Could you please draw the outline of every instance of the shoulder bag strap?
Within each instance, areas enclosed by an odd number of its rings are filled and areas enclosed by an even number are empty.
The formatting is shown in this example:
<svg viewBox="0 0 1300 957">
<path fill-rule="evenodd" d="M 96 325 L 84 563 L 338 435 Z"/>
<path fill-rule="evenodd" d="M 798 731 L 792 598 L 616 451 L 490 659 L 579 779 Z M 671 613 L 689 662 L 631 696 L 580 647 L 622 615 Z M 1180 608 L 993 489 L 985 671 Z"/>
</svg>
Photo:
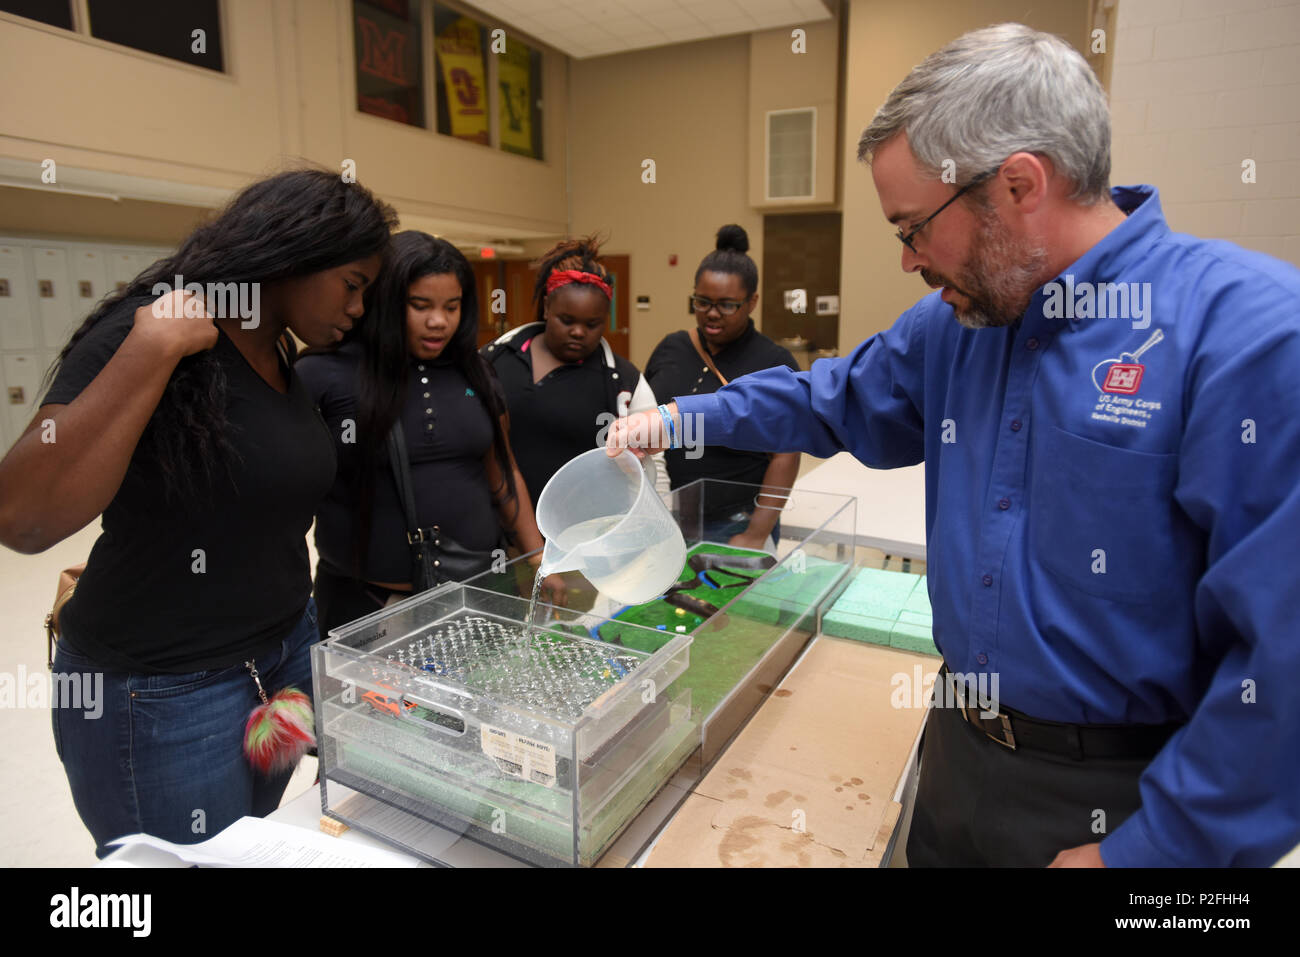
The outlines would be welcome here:
<svg viewBox="0 0 1300 957">
<path fill-rule="evenodd" d="M 419 528 L 406 445 L 400 415 L 387 436 L 387 443 L 392 471 L 406 519 L 408 545 L 412 561 L 412 586 L 415 593 L 434 587 L 438 583 L 433 572 L 433 552 L 423 529 Z"/>
<path fill-rule="evenodd" d="M 723 386 L 728 385 L 728 380 L 719 370 L 713 360 L 703 346 L 699 337 L 698 328 L 692 328 L 688 330 L 688 335 L 697 353 L 703 360 L 708 369 L 718 378 Z"/>
<path fill-rule="evenodd" d="M 408 542 L 414 545 L 413 539 L 418 540 L 421 534 L 418 524 L 406 445 L 403 436 L 401 418 L 399 414 L 387 437 L 387 442 L 390 464 L 405 514 L 408 531 Z"/>
</svg>

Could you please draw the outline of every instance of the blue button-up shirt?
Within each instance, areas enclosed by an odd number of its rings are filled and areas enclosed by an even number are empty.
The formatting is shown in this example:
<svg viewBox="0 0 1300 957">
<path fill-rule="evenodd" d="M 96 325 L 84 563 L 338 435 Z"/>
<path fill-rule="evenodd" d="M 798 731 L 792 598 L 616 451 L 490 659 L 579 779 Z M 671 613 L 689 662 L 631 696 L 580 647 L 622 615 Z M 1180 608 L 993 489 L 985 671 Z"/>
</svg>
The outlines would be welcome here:
<svg viewBox="0 0 1300 957">
<path fill-rule="evenodd" d="M 809 373 L 777 368 L 741 378 L 714 395 L 678 398 L 683 415 L 699 414 L 703 440 L 738 448 L 831 455 L 844 449 L 875 469 L 926 463 L 927 568 L 936 644 L 953 672 L 996 672 L 1001 703 L 1042 719 L 1085 724 L 1184 723 L 1141 776 L 1142 807 L 1100 843 L 1107 865 L 1271 865 L 1300 841 L 1300 322 L 1300 270 L 1262 254 L 1169 231 L 1152 186 L 1111 190 L 1127 219 L 1035 295 L 1021 320 L 1006 328 L 966 330 L 935 292 L 845 357 L 818 361 Z"/>
</svg>

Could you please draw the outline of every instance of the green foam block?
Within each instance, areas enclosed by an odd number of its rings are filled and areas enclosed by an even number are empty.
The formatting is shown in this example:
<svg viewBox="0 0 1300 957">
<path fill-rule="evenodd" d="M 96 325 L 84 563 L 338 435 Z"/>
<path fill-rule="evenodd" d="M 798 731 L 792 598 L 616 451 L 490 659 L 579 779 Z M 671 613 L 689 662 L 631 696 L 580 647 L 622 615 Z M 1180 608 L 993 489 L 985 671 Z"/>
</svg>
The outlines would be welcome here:
<svg viewBox="0 0 1300 957">
<path fill-rule="evenodd" d="M 870 642 L 886 646 L 890 644 L 893 622 L 887 619 L 859 615 L 837 611 L 833 609 L 823 617 L 822 630 L 824 634 Z"/>
<path fill-rule="evenodd" d="M 800 571 L 787 564 L 775 569 L 770 576 L 755 584 L 730 607 L 733 613 L 758 620 L 783 625 L 793 623 L 824 596 L 834 580 L 843 573 L 843 565 L 809 556 Z"/>
<path fill-rule="evenodd" d="M 918 625 L 899 622 L 894 625 L 890 638 L 890 646 L 897 649 L 937 656 L 938 654 L 932 638 L 931 628 L 927 625 Z"/>
<path fill-rule="evenodd" d="M 926 576 L 920 576 L 914 589 L 904 606 L 907 611 L 929 615 L 932 611 L 928 595 L 928 588 Z"/>
<path fill-rule="evenodd" d="M 882 600 L 892 601 L 897 600 L 901 605 L 912 594 L 919 577 L 908 573 L 862 567 L 849 587 L 849 593 L 859 592 L 872 594 Z"/>
<path fill-rule="evenodd" d="M 827 634 L 871 642 L 928 654 L 935 654 L 931 633 L 932 621 L 924 576 L 915 576 L 908 573 L 869 568 L 859 570 L 823 620 L 822 631 Z"/>
<path fill-rule="evenodd" d="M 873 600 L 840 600 L 833 606 L 835 610 L 861 617 L 883 618 L 892 621 L 896 619 L 900 611 L 899 604 Z"/>
</svg>

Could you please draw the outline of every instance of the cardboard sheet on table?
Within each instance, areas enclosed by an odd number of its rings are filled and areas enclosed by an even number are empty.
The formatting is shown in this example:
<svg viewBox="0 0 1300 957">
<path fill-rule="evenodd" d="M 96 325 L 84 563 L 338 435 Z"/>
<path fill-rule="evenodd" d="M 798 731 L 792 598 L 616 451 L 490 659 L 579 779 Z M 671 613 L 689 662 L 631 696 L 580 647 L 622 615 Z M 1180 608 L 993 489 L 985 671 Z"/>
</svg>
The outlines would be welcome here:
<svg viewBox="0 0 1300 957">
<path fill-rule="evenodd" d="M 716 827 L 714 819 L 724 803 L 698 794 L 691 794 L 679 810 L 673 826 L 659 840 L 644 866 L 651 867 L 879 867 L 888 841 L 896 826 L 901 809 L 898 803 L 890 801 L 872 842 L 872 847 L 862 859 L 853 860 L 844 852 L 822 845 L 811 832 L 800 833 L 758 817 L 738 818 L 729 827 Z"/>
<path fill-rule="evenodd" d="M 672 823 L 649 858 L 649 864 L 674 864 L 675 833 L 691 835 L 680 847 L 689 848 L 691 841 L 729 846 L 736 857 L 738 832 L 746 832 L 747 854 L 755 857 L 754 842 L 785 849 L 761 854 L 773 864 L 799 864 L 800 844 L 816 845 L 816 850 L 802 849 L 804 856 L 830 854 L 832 859 L 852 864 L 879 857 L 877 839 L 889 814 L 898 812 L 892 798 L 924 715 L 923 707 L 893 708 L 894 676 L 902 672 L 911 680 L 915 663 L 923 662 L 925 671 L 937 669 L 937 663 L 891 649 L 823 637 L 759 710 L 697 788 Z M 795 809 L 803 810 L 803 835 L 792 829 Z M 715 850 L 712 865 L 721 864 L 724 855 Z"/>
</svg>

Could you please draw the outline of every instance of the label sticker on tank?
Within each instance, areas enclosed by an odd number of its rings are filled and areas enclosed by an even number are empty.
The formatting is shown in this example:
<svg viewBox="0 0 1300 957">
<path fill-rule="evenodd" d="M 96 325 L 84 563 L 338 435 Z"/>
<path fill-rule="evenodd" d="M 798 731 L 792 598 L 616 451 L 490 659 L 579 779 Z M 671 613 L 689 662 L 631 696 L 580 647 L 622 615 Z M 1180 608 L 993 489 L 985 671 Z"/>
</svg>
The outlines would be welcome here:
<svg viewBox="0 0 1300 957">
<path fill-rule="evenodd" d="M 514 732 L 484 724 L 481 728 L 481 750 L 493 759 L 501 771 L 513 777 L 552 788 L 556 779 L 556 758 L 554 746 Z"/>
</svg>

